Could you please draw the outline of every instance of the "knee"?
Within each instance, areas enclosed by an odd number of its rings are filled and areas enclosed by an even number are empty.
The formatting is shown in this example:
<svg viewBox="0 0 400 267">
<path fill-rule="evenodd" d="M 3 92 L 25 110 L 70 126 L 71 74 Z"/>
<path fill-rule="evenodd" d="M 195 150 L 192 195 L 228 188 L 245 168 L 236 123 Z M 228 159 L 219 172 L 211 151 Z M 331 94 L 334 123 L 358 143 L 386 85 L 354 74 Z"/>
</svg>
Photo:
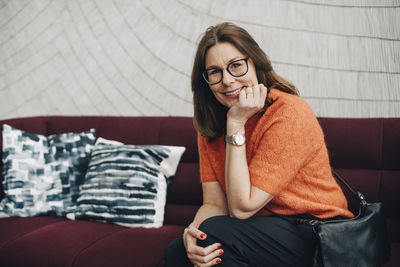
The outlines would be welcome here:
<svg viewBox="0 0 400 267">
<path fill-rule="evenodd" d="M 225 226 L 226 229 L 229 220 L 233 219 L 227 216 L 213 216 L 215 217 L 211 217 L 205 220 L 200 224 L 199 229 L 207 234 L 211 234 L 216 232 L 220 232 Z"/>
<path fill-rule="evenodd" d="M 201 240 L 198 244 L 202 246 L 207 246 L 214 243 L 221 242 L 232 234 L 231 229 L 232 221 L 237 219 L 226 216 L 214 216 L 216 217 L 211 217 L 202 222 L 202 224 L 198 228 L 207 235 L 206 240 Z"/>
<path fill-rule="evenodd" d="M 206 219 L 199 227 L 199 230 L 203 231 L 208 236 L 203 240 L 198 240 L 197 245 L 204 247 L 217 243 L 220 243 L 225 254 L 217 256 L 223 261 L 217 266 L 248 266 L 247 259 L 242 252 L 239 247 L 237 241 L 238 236 L 237 231 L 242 225 L 239 219 L 228 217 L 230 216 L 217 216 Z"/>
</svg>

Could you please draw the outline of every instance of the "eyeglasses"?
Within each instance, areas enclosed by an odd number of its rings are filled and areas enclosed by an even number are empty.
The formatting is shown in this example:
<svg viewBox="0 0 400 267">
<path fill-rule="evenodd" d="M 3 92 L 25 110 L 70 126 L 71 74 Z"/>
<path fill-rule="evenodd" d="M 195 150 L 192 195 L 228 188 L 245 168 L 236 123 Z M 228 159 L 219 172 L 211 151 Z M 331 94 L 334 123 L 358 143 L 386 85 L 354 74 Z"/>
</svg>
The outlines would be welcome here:
<svg viewBox="0 0 400 267">
<path fill-rule="evenodd" d="M 226 68 L 226 69 L 231 76 L 236 77 L 240 77 L 245 75 L 248 71 L 248 61 L 249 57 L 246 58 L 238 59 L 229 63 Z M 203 73 L 203 77 L 205 80 L 209 85 L 213 85 L 218 83 L 222 81 L 223 75 L 223 70 L 219 68 L 213 67 L 212 68 L 206 69 Z"/>
</svg>

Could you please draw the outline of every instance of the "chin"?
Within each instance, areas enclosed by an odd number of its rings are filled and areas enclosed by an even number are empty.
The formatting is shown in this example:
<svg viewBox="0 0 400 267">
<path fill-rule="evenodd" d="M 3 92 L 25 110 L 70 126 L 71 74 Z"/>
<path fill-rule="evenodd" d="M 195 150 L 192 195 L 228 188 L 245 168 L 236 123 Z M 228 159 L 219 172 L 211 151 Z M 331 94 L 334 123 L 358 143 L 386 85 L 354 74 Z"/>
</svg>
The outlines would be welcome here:
<svg viewBox="0 0 400 267">
<path fill-rule="evenodd" d="M 230 98 L 223 94 L 219 95 L 215 95 L 216 100 L 222 105 L 228 108 L 230 108 L 238 102 L 238 96 Z"/>
<path fill-rule="evenodd" d="M 223 104 L 225 107 L 230 108 L 235 105 L 238 101 L 239 100 L 235 99 L 233 100 L 227 101 L 224 103 Z"/>
</svg>

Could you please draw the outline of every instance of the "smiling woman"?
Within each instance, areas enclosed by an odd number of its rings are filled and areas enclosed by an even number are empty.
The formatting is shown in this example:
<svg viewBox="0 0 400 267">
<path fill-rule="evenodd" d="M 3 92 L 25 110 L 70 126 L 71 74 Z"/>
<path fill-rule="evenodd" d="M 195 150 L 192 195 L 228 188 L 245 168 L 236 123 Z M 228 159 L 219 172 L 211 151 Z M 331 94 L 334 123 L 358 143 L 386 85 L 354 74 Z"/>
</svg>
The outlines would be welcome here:
<svg viewBox="0 0 400 267">
<path fill-rule="evenodd" d="M 225 105 L 237 100 L 239 94 L 245 87 L 250 88 L 259 83 L 264 85 L 268 91 L 272 88 L 276 88 L 286 93 L 298 95 L 298 91 L 296 87 L 288 81 L 277 74 L 273 69 L 270 60 L 264 52 L 246 30 L 229 23 L 223 23 L 214 27 L 210 27 L 205 33 L 198 46 L 194 61 L 191 81 L 192 85 L 194 108 L 194 122 L 199 132 L 207 139 L 212 140 L 224 134 L 226 119 L 227 106 Z M 233 99 L 225 98 L 229 102 L 224 104 L 218 101 L 219 99 L 215 97 L 215 91 L 226 96 L 232 96 Z M 269 106 L 267 100 L 265 104 L 265 107 Z M 239 84 L 240 82 L 241 86 L 233 87 Z M 234 84 L 226 84 L 231 82 Z"/>
<path fill-rule="evenodd" d="M 247 87 L 251 88 L 253 86 L 258 84 L 255 67 L 252 60 L 244 55 L 234 46 L 228 42 L 221 42 L 223 43 L 218 43 L 209 49 L 206 58 L 206 75 L 203 75 L 211 90 L 214 95 L 219 102 L 226 107 L 231 108 L 238 100 L 239 94 Z"/>
<path fill-rule="evenodd" d="M 332 175 L 327 151 L 322 130 L 313 112 L 306 102 L 299 97 L 296 87 L 275 73 L 268 58 L 255 41 L 244 29 L 229 23 L 224 23 L 208 28 L 201 40 L 196 54 L 192 74 L 192 87 L 194 103 L 194 121 L 198 134 L 198 147 L 200 158 L 200 171 L 203 193 L 203 203 L 192 222 L 185 230 L 182 237 L 172 242 L 166 250 L 166 266 L 196 266 L 200 267 L 218 265 L 227 266 L 310 266 L 316 243 L 312 228 L 305 225 L 294 225 L 279 217 L 273 216 L 263 208 L 267 208 L 276 213 L 296 217 L 318 219 L 353 217 L 352 213 L 347 209 L 347 201 Z"/>
</svg>

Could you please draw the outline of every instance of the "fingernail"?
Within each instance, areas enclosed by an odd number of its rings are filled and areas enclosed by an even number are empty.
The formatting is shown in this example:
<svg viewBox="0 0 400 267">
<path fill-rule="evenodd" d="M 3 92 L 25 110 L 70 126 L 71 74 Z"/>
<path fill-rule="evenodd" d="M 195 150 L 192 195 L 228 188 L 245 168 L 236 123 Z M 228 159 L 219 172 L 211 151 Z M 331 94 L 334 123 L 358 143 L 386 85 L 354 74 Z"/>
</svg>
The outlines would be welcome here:
<svg viewBox="0 0 400 267">
<path fill-rule="evenodd" d="M 221 262 L 221 259 L 217 259 L 216 262 L 217 264 Z"/>
<path fill-rule="evenodd" d="M 220 250 L 219 255 L 221 255 L 225 252 L 223 250 Z"/>
<path fill-rule="evenodd" d="M 220 248 L 221 246 L 221 244 L 218 244 L 217 248 Z"/>
<path fill-rule="evenodd" d="M 204 239 L 205 235 L 203 232 L 200 236 L 201 239 Z"/>
</svg>

